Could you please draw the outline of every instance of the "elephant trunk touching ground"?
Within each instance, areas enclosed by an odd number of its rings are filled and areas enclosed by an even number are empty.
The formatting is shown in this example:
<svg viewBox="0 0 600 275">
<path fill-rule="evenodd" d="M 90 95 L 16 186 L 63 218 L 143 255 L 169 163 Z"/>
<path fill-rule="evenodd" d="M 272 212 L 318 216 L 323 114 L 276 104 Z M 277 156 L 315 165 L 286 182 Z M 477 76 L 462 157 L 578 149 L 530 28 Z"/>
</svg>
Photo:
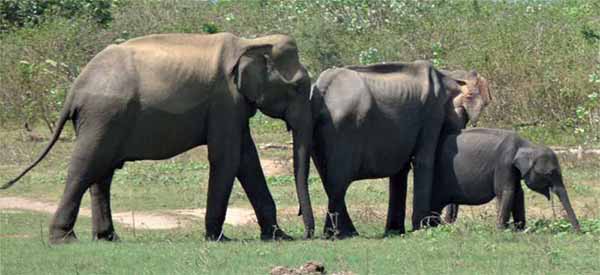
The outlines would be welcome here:
<svg viewBox="0 0 600 275">
<path fill-rule="evenodd" d="M 580 230 L 580 226 L 570 202 L 566 189 L 565 189 L 563 185 L 562 187 L 554 187 L 550 189 L 559 197 L 559 199 L 563 207 L 567 213 L 567 217 L 570 222 L 575 230 L 579 232 Z"/>
<path fill-rule="evenodd" d="M 308 186 L 308 182 L 310 163 L 310 153 L 313 131 L 312 113 L 310 105 L 306 102 L 309 98 L 300 98 L 291 103 L 286 115 L 286 119 L 293 134 L 293 149 L 294 171 L 297 192 L 300 208 L 299 214 L 303 215 L 303 220 L 305 228 L 304 238 L 310 238 L 313 236 L 315 227 L 313 212 L 311 204 Z M 310 89 L 310 81 L 299 85 L 299 89 Z"/>
</svg>

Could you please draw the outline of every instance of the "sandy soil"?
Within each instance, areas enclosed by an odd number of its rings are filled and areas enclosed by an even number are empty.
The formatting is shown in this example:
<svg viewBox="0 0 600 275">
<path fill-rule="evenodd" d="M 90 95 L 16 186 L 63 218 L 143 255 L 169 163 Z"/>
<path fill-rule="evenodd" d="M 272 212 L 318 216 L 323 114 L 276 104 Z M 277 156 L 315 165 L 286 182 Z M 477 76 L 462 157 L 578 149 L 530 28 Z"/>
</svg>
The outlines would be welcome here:
<svg viewBox="0 0 600 275">
<path fill-rule="evenodd" d="M 114 221 L 129 227 L 133 227 L 141 229 L 171 229 L 185 226 L 191 219 L 204 217 L 205 209 L 201 208 L 195 209 L 180 209 L 153 211 L 119 212 L 113 214 Z M 0 210 L 4 213 L 10 213 L 18 210 L 22 210 L 53 214 L 57 206 L 53 203 L 18 197 L 0 197 Z M 229 207 L 227 213 L 225 223 L 233 225 L 243 225 L 249 223 L 255 222 L 255 215 L 252 209 Z M 91 217 L 91 209 L 83 207 L 80 210 L 80 215 L 87 217 Z"/>
</svg>

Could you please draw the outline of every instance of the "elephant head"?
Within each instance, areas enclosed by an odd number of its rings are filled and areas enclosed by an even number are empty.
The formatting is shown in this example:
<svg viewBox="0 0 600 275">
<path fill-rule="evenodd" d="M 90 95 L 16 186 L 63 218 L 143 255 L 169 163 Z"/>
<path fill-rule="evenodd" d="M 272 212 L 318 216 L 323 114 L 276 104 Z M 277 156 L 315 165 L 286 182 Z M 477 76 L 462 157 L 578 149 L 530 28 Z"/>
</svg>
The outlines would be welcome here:
<svg viewBox="0 0 600 275">
<path fill-rule="evenodd" d="M 309 161 L 313 129 L 311 108 L 309 100 L 310 86 L 310 80 L 307 70 L 299 61 L 298 52 L 295 41 L 288 36 L 280 35 L 273 35 L 254 39 L 240 39 L 240 46 L 232 60 L 234 61 L 229 72 L 237 90 L 251 105 L 255 106 L 263 113 L 271 117 L 284 120 L 293 137 L 294 172 L 300 208 L 305 226 L 305 238 L 311 237 L 314 231 L 314 219 L 308 189 Z"/>
<path fill-rule="evenodd" d="M 449 111 L 446 124 L 452 125 L 454 129 L 461 129 L 465 128 L 467 123 L 471 122 L 472 125 L 476 125 L 480 115 L 485 107 L 491 102 L 492 98 L 487 80 L 473 70 L 469 72 L 459 70 L 455 71 L 442 71 L 444 78 L 446 87 L 454 92 Z"/>
<path fill-rule="evenodd" d="M 527 186 L 531 189 L 545 196 L 550 200 L 550 191 L 554 192 L 558 197 L 567 213 L 567 217 L 575 230 L 580 232 L 580 226 L 571 205 L 564 183 L 558 159 L 553 151 L 546 147 L 537 146 L 539 147 L 523 147 L 518 150 L 513 161 L 514 166 L 520 171 L 522 177 L 525 181 Z"/>
</svg>

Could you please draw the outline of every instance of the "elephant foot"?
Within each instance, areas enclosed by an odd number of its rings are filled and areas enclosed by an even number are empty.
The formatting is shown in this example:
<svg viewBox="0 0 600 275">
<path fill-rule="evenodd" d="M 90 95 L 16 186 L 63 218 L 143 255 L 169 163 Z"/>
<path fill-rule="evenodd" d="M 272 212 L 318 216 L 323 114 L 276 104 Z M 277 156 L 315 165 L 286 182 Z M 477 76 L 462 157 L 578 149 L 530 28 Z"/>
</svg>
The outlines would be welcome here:
<svg viewBox="0 0 600 275">
<path fill-rule="evenodd" d="M 386 229 L 384 233 L 384 237 L 392 237 L 404 235 L 406 233 L 404 228 L 400 228 L 396 229 Z"/>
<path fill-rule="evenodd" d="M 98 240 L 115 242 L 120 241 L 120 237 L 118 236 L 116 232 L 112 231 L 113 232 L 99 233 L 94 233 L 93 235 L 93 239 L 94 241 Z"/>
<path fill-rule="evenodd" d="M 49 239 L 49 243 L 53 245 L 57 245 L 73 243 L 78 241 L 77 237 L 73 231 L 63 232 L 53 232 L 51 231 Z"/>
<path fill-rule="evenodd" d="M 517 231 L 524 231 L 525 229 L 525 222 L 515 222 L 514 225 L 514 230 Z"/>
<path fill-rule="evenodd" d="M 440 216 L 436 214 L 431 214 L 433 215 L 426 216 L 418 220 L 413 220 L 413 231 L 415 231 L 431 227 L 436 227 L 441 224 L 442 224 L 442 220 Z"/>
<path fill-rule="evenodd" d="M 359 236 L 359 233 L 355 230 L 335 230 L 332 228 L 326 228 L 324 232 L 324 235 L 325 239 L 334 240 L 339 240 L 351 238 L 358 236 Z"/>
<path fill-rule="evenodd" d="M 261 233 L 260 239 L 263 241 L 289 241 L 293 240 L 293 238 L 285 233 L 285 232 L 277 227 L 271 232 L 265 233 Z"/>
<path fill-rule="evenodd" d="M 500 231 L 504 231 L 508 229 L 508 227 L 509 229 L 508 224 L 496 224 L 496 229 Z"/>
<path fill-rule="evenodd" d="M 223 234 L 217 234 L 219 235 L 213 234 L 208 234 L 205 236 L 205 240 L 207 241 L 220 242 L 228 242 L 233 240 L 229 238 Z"/>
</svg>

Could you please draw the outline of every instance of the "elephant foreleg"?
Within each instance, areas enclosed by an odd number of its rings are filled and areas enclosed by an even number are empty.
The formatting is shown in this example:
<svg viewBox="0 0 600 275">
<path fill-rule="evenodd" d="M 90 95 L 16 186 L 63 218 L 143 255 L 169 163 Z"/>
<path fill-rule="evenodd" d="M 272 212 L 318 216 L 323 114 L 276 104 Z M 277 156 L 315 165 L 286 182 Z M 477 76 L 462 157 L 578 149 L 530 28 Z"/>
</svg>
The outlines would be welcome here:
<svg viewBox="0 0 600 275">
<path fill-rule="evenodd" d="M 430 211 L 433 175 L 434 170 L 433 167 L 434 163 L 432 158 L 426 153 L 423 157 L 415 157 L 414 178 L 413 205 L 412 225 L 414 230 L 420 229 L 422 225 L 427 225 L 429 216 L 431 215 Z M 434 155 L 433 151 L 430 155 Z"/>
<path fill-rule="evenodd" d="M 385 236 L 405 234 L 406 197 L 407 191 L 407 178 L 410 167 L 407 163 L 401 171 L 389 178 L 389 196 L 387 220 L 385 230 Z"/>
<path fill-rule="evenodd" d="M 208 192 L 207 197 L 207 206 L 205 218 L 205 239 L 213 241 L 225 241 L 230 239 L 223 235 L 222 228 L 225 220 L 228 203 L 232 188 L 234 179 L 238 171 L 240 163 L 241 141 L 240 133 L 236 131 L 232 131 L 233 127 L 226 131 L 228 127 L 224 124 L 221 128 L 217 127 L 211 130 L 208 141 L 208 157 L 210 166 Z"/>
<path fill-rule="evenodd" d="M 435 124 L 435 117 L 432 117 L 431 123 L 424 126 L 419 135 L 416 147 L 413 163 L 414 182 L 413 186 L 413 206 L 412 223 L 414 231 L 420 229 L 422 225 L 426 225 L 430 216 L 432 190 L 433 184 L 434 168 L 437 142 L 441 128 L 441 124 Z"/>
<path fill-rule="evenodd" d="M 93 239 L 96 240 L 119 241 L 119 238 L 114 229 L 110 204 L 110 189 L 114 172 L 113 170 L 106 178 L 90 186 L 90 193 L 92 204 L 92 217 Z"/>
<path fill-rule="evenodd" d="M 514 190 L 504 190 L 501 195 L 497 199 L 497 213 L 498 211 L 496 226 L 499 229 L 507 229 L 510 216 L 510 212 L 513 206 Z"/>
<path fill-rule="evenodd" d="M 514 206 L 513 202 L 515 198 L 515 192 L 516 186 L 514 183 L 519 181 L 519 178 L 514 175 L 511 169 L 497 169 L 494 175 L 494 185 L 496 186 L 497 206 L 497 218 L 496 227 L 499 229 L 507 229 L 511 212 Z"/>
<path fill-rule="evenodd" d="M 293 239 L 283 232 L 279 227 L 277 223 L 275 203 L 269 191 L 260 163 L 258 155 L 254 142 L 248 129 L 244 134 L 242 142 L 241 164 L 238 171 L 237 177 L 246 193 L 255 212 L 257 217 L 258 223 L 261 228 L 261 240 L 267 240 L 277 239 L 290 240 Z"/>
<path fill-rule="evenodd" d="M 516 230 L 523 230 L 526 224 L 526 220 L 525 213 L 526 213 L 525 206 L 524 193 L 520 182 L 518 182 L 515 190 L 512 210 L 512 214 Z"/>
</svg>

